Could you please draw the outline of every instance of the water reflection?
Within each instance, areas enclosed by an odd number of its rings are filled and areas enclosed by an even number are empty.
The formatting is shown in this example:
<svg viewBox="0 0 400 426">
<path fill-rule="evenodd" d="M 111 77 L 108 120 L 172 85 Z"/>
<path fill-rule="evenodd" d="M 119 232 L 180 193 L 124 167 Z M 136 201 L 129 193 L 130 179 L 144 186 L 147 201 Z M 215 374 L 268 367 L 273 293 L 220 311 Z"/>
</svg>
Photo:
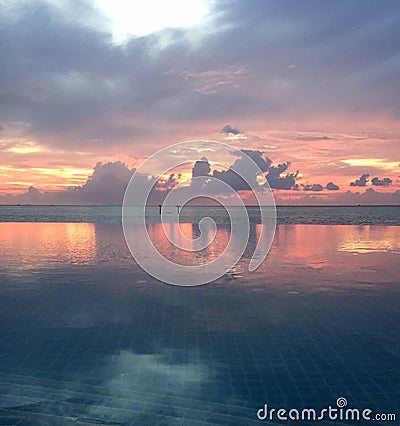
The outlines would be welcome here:
<svg viewBox="0 0 400 426">
<path fill-rule="evenodd" d="M 0 267 L 15 267 L 19 270 L 24 269 L 33 269 L 61 263 L 74 264 L 81 264 L 93 262 L 96 256 L 96 250 L 95 225 L 90 223 L 0 223 L 1 248 L 0 249 Z"/>
<path fill-rule="evenodd" d="M 362 226 L 358 226 L 356 227 L 351 227 L 346 234 L 346 238 L 340 243 L 339 248 L 340 251 L 360 254 L 364 253 L 381 252 L 395 252 L 400 253 L 400 239 L 392 227 Z"/>
<path fill-rule="evenodd" d="M 200 265 L 208 263 L 218 258 L 223 252 L 227 246 L 231 235 L 229 226 L 218 225 L 215 235 L 211 228 L 206 227 L 201 232 L 198 224 L 187 223 L 181 224 L 170 224 L 149 224 L 147 227 L 148 234 L 157 250 L 166 258 L 176 263 L 184 265 Z M 197 243 L 201 243 L 204 249 L 197 250 Z M 138 226 L 135 230 L 139 235 L 143 234 Z M 138 238 L 146 238 L 145 234 Z M 176 242 L 175 246 L 172 242 Z M 231 253 L 232 257 L 235 254 Z"/>
<path fill-rule="evenodd" d="M 381 271 L 381 279 L 392 279 L 391 271 L 396 257 L 400 252 L 400 227 L 381 226 L 281 225 L 277 227 L 272 247 L 267 258 L 255 273 L 249 274 L 248 269 L 249 259 L 255 254 L 254 250 L 259 239 L 266 246 L 268 239 L 261 224 L 251 224 L 248 243 L 241 260 L 227 276 L 238 277 L 242 275 L 247 279 L 263 280 L 283 274 L 288 277 L 299 271 L 317 271 L 330 275 L 367 271 Z M 60 264 L 96 264 L 129 266 L 131 268 L 138 269 L 127 248 L 120 224 L 62 223 L 0 223 L 1 246 L 0 251 L 0 267 L 21 271 Z M 218 225 L 216 234 L 204 232 L 202 236 L 208 244 L 203 250 L 195 251 L 193 241 L 201 236 L 199 225 L 190 223 L 168 224 L 153 223 L 147 225 L 147 233 L 142 231 L 140 227 L 132 227 L 138 247 L 145 246 L 144 241 L 150 237 L 154 245 L 161 254 L 176 263 L 186 265 L 200 265 L 217 259 L 226 248 L 232 238 L 231 255 L 234 256 L 241 246 L 241 239 L 231 234 L 229 226 Z M 168 239 L 175 238 L 183 248 L 174 247 Z"/>
<path fill-rule="evenodd" d="M 367 284 L 379 285 L 379 282 L 396 282 L 398 273 L 396 265 L 398 261 L 400 234 L 400 228 L 387 226 L 317 225 L 279 225 L 276 231 L 274 242 L 267 260 L 256 273 L 250 276 L 253 280 L 260 280 L 263 276 L 275 282 L 286 282 L 289 287 L 316 289 L 327 288 L 343 288 L 358 287 Z M 301 273 L 301 286 L 298 279 Z M 379 275 L 374 276 L 371 272 Z"/>
</svg>

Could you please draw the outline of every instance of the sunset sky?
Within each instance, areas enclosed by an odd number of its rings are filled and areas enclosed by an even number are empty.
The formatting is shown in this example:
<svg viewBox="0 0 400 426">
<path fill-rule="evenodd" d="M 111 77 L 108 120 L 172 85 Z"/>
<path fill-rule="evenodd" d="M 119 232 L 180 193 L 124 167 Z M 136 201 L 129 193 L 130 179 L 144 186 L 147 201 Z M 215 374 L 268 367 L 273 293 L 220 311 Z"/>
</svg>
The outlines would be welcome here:
<svg viewBox="0 0 400 426">
<path fill-rule="evenodd" d="M 398 0 L 338 0 L 329 2 L 317 0 L 220 0 L 148 0 L 144 1 L 100 0 L 64 0 L 22 1 L 0 0 L 0 203 L 113 203 L 119 201 L 109 196 L 116 188 L 123 189 L 132 173 L 148 156 L 171 144 L 194 139 L 214 140 L 228 143 L 236 148 L 259 152 L 260 158 L 272 160 L 268 170 L 276 179 L 270 181 L 278 204 L 400 204 L 400 9 Z"/>
</svg>

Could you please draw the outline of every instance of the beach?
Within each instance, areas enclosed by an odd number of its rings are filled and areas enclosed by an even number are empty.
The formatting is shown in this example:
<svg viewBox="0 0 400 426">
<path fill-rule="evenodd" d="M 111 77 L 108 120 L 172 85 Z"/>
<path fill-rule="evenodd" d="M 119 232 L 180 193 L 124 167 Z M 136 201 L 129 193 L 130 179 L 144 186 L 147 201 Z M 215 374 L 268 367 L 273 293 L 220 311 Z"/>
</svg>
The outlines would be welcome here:
<svg viewBox="0 0 400 426">
<path fill-rule="evenodd" d="M 0 334 L 2 342 L 0 356 L 0 419 L 7 424 L 149 424 L 178 425 L 225 424 L 240 425 L 261 424 L 256 412 L 264 406 L 289 409 L 336 407 L 337 398 L 346 398 L 348 408 L 369 409 L 374 413 L 397 413 L 400 396 L 400 347 L 398 336 L 400 289 L 399 284 L 400 226 L 278 224 L 270 253 L 259 269 L 251 273 L 247 270 L 249 258 L 245 254 L 236 266 L 215 282 L 197 287 L 176 287 L 157 281 L 142 271 L 130 255 L 119 223 L 26 222 L 22 223 L 2 222 L 0 226 L 1 243 L 0 250 Z M 153 236 L 161 235 L 160 224 L 149 224 Z M 221 238 L 229 234 L 229 228 L 221 227 Z M 267 424 L 283 424 L 274 418 L 263 422 Z M 325 417 L 319 424 L 334 424 Z M 335 424 L 355 424 L 343 419 Z M 187 232 L 192 232 L 195 225 L 189 223 Z M 256 236 L 258 224 L 252 224 Z"/>
</svg>

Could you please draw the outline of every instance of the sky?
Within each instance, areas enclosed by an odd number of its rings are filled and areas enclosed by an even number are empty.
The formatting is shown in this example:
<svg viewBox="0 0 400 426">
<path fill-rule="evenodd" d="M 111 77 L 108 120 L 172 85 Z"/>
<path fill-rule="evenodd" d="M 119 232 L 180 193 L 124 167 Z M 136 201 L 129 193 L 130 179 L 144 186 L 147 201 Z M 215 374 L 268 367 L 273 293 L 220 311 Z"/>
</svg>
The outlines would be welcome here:
<svg viewBox="0 0 400 426">
<path fill-rule="evenodd" d="M 400 25 L 399 0 L 338 0 L 332 3 L 313 0 L 151 0 L 143 1 L 101 0 L 0 0 L 0 203 L 119 204 L 132 174 L 148 157 L 166 146 L 188 140 L 212 140 L 228 143 L 237 150 L 236 160 L 243 149 L 265 167 L 263 172 L 273 191 L 277 204 L 400 204 Z M 160 192 L 173 188 L 181 180 L 190 180 L 194 162 L 179 173 L 164 175 L 158 185 Z M 210 162 L 209 176 L 227 177 Z M 198 161 L 207 168 L 208 155 L 199 152 Z"/>
</svg>

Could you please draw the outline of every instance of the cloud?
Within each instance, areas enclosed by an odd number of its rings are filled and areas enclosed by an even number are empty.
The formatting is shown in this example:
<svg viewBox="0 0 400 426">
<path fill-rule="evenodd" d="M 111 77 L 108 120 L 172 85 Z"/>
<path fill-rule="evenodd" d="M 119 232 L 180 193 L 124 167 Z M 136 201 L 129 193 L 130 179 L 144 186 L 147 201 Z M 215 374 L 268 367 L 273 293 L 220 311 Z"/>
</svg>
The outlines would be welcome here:
<svg viewBox="0 0 400 426">
<path fill-rule="evenodd" d="M 256 163 L 261 170 L 263 172 L 267 172 L 273 161 L 269 158 L 264 156 L 264 152 L 256 150 L 244 149 L 243 149 L 236 152 L 237 155 L 242 156 L 242 153 L 246 154 L 249 157 Z M 241 159 L 239 159 L 234 162 L 233 168 L 240 168 L 240 163 Z"/>
<path fill-rule="evenodd" d="M 27 191 L 26 193 L 20 195 L 19 201 L 22 203 L 33 204 L 41 204 L 44 198 L 42 193 L 36 188 L 32 186 L 30 186 Z"/>
<path fill-rule="evenodd" d="M 388 186 L 392 184 L 392 179 L 386 177 L 382 179 L 377 178 L 379 177 L 373 177 L 371 181 L 372 185 L 377 186 Z"/>
<path fill-rule="evenodd" d="M 296 140 L 309 141 L 324 141 L 331 140 L 333 139 L 327 136 L 317 136 L 301 135 L 303 136 L 298 136 L 295 138 Z"/>
<path fill-rule="evenodd" d="M 106 151 L 133 145 L 148 146 L 157 138 L 164 138 L 166 129 L 185 138 L 184 129 L 219 128 L 221 122 L 240 119 L 245 123 L 273 123 L 285 116 L 290 121 L 345 115 L 382 116 L 389 119 L 398 119 L 400 112 L 396 89 L 399 75 L 398 48 L 400 11 L 396 0 L 386 0 L 384 9 L 378 1 L 353 0 L 350 5 L 344 0 L 328 5 L 315 3 L 312 8 L 286 0 L 275 4 L 258 0 L 240 0 L 233 2 L 212 2 L 211 18 L 200 25 L 186 30 L 168 28 L 143 37 L 131 37 L 124 46 L 113 44 L 108 21 L 96 9 L 95 0 L 77 0 L 61 2 L 4 0 L 0 20 L 0 36 L 3 61 L 0 82 L 0 113 L 5 134 L 11 130 L 10 123 L 19 123 L 18 136 L 39 140 L 41 144 L 68 150 L 78 146 L 100 157 Z M 324 135 L 324 130 L 317 129 L 318 134 Z M 157 126 L 148 125 L 156 120 Z M 239 130 L 231 127 L 232 134 Z M 294 62 L 297 67 L 288 69 Z"/>
<path fill-rule="evenodd" d="M 161 178 L 157 180 L 156 187 L 157 190 L 170 190 L 177 186 L 179 183 L 182 174 L 178 174 L 172 173 L 165 179 L 166 178 Z"/>
<path fill-rule="evenodd" d="M 105 164 L 99 163 L 95 166 L 93 173 L 82 187 L 69 189 L 70 193 L 74 193 L 83 202 L 91 203 L 121 204 L 127 184 L 132 175 L 133 171 L 129 169 L 126 165 L 121 162 L 110 163 L 110 162 Z"/>
<path fill-rule="evenodd" d="M 340 189 L 338 185 L 334 184 L 332 181 L 330 182 L 326 185 L 326 189 L 330 191 L 335 191 Z"/>
<path fill-rule="evenodd" d="M 277 204 L 292 205 L 350 205 L 354 206 L 361 205 L 400 205 L 400 190 L 392 192 L 378 192 L 371 187 L 366 189 L 363 193 L 348 191 L 344 193 L 336 192 L 333 194 L 329 194 L 318 192 L 313 194 L 310 190 L 305 196 L 304 193 L 293 193 L 288 197 L 286 196 L 282 197 L 281 194 L 275 194 L 275 199 Z"/>
<path fill-rule="evenodd" d="M 71 187 L 66 190 L 47 192 L 43 192 L 32 186 L 28 187 L 25 193 L 18 195 L 6 195 L 0 196 L 0 204 L 46 204 L 121 205 L 126 187 L 135 169 L 131 169 L 121 162 L 98 163 L 84 185 Z M 373 188 L 369 188 L 362 194 L 349 191 L 345 193 L 335 193 L 333 197 L 329 197 L 325 199 L 320 196 L 303 195 L 299 192 L 301 188 L 307 192 L 321 192 L 324 188 L 319 184 L 298 185 L 295 181 L 298 172 L 282 176 L 280 174 L 286 172 L 291 163 L 287 162 L 276 166 L 269 165 L 266 176 L 272 184 L 271 187 L 275 189 L 291 189 L 298 194 L 290 198 L 281 199 L 276 193 L 277 201 L 286 204 L 392 204 L 400 204 L 400 190 L 390 193 L 377 192 Z M 247 170 L 246 178 L 250 180 L 250 187 L 234 170 L 240 171 L 240 163 L 243 159 L 239 152 L 235 152 L 239 157 L 231 167 L 223 171 L 212 171 L 207 158 L 203 157 L 194 164 L 192 171 L 194 177 L 204 176 L 207 190 L 213 194 L 213 186 L 207 180 L 210 176 L 224 181 L 237 191 L 261 188 L 262 183 L 257 180 L 256 170 Z M 153 181 L 154 186 L 149 198 L 149 204 L 160 204 L 171 189 L 177 186 L 179 182 L 179 175 L 172 173 L 168 176 L 158 180 L 152 176 L 142 175 L 143 182 Z M 264 170 L 271 161 L 262 152 L 246 150 L 247 154 L 257 160 Z M 329 182 L 326 188 L 333 192 L 333 187 L 338 187 L 333 182 Z M 383 178 L 378 181 L 386 182 Z"/>
<path fill-rule="evenodd" d="M 97 163 L 84 185 L 70 187 L 65 190 L 49 192 L 42 192 L 32 186 L 28 188 L 27 192 L 19 195 L 0 196 L 0 203 L 7 204 L 25 203 L 30 204 L 46 204 L 121 205 L 123 200 L 126 188 L 135 170 L 129 168 L 121 161 L 115 162 Z M 260 168 L 262 172 L 266 171 L 271 163 L 270 159 L 263 156 L 262 151 L 242 150 L 234 153 L 239 157 L 227 170 L 220 171 L 214 170 L 211 174 L 211 168 L 206 156 L 196 161 L 192 169 L 192 177 L 213 177 L 225 182 L 237 191 L 254 189 L 260 186 L 257 180 L 257 170 L 248 168 L 244 155 L 251 157 Z M 180 183 L 181 174 L 171 173 L 166 177 L 155 178 L 149 175 L 138 176 L 146 182 L 153 181 L 154 185 L 149 197 L 149 204 L 158 204 L 162 202 L 168 193 Z M 210 184 L 207 188 L 212 192 L 213 188 Z M 204 184 L 209 185 L 206 178 Z M 192 192 L 198 188 L 192 187 Z M 248 180 L 248 184 L 241 176 Z"/>
<path fill-rule="evenodd" d="M 313 191 L 318 192 L 323 191 L 323 186 L 320 184 L 305 184 L 307 185 L 302 185 L 304 191 Z"/>
<path fill-rule="evenodd" d="M 228 134 L 237 135 L 241 134 L 241 131 L 239 129 L 232 127 L 229 123 L 222 128 L 220 132 L 223 133 Z"/>
<path fill-rule="evenodd" d="M 293 188 L 296 182 L 295 182 L 298 172 L 294 173 L 287 174 L 285 177 L 280 175 L 285 172 L 288 168 L 290 164 L 289 160 L 288 162 L 280 164 L 277 166 L 273 166 L 269 168 L 269 171 L 266 177 L 270 187 L 274 189 L 281 189 L 288 190 Z"/>
<path fill-rule="evenodd" d="M 254 0 L 251 8 L 246 1 L 215 3 L 214 16 L 224 20 L 225 25 L 215 32 L 213 20 L 206 27 L 183 30 L 166 29 L 144 37 L 131 38 L 125 47 L 111 44 L 112 35 L 104 18 L 96 10 L 94 1 L 76 1 L 66 3 L 62 14 L 54 2 L 18 2 L 19 6 L 6 8 L 2 22 L 2 50 L 8 62 L 4 65 L 3 95 L 9 102 L 6 115 L 28 119 L 35 126 L 64 126 L 73 123 L 81 128 L 88 117 L 100 117 L 118 109 L 126 114 L 144 111 L 146 115 L 157 115 L 162 112 L 176 121 L 195 114 L 200 118 L 224 117 L 257 114 L 258 118 L 264 117 L 266 111 L 277 116 L 285 112 L 292 113 L 301 106 L 304 113 L 316 113 L 322 110 L 360 107 L 359 98 L 377 101 L 363 103 L 362 108 L 382 110 L 384 106 L 398 113 L 391 91 L 396 81 L 397 63 L 394 59 L 398 53 L 397 41 L 400 32 L 396 25 L 400 13 L 395 2 L 388 0 L 383 11 L 376 2 L 353 1 L 351 7 L 342 2 L 337 7 L 317 5 L 306 15 L 304 5 L 295 6 L 286 1 L 275 5 Z M 295 70 L 287 71 L 288 57 L 298 56 Z M 326 65 L 324 74 L 317 72 L 321 63 Z M 264 51 L 274 58 L 274 64 L 265 58 Z M 343 36 L 347 41 L 345 49 L 341 48 Z M 238 55 L 243 63 L 238 65 Z M 337 30 L 338 22 L 343 31 Z M 51 116 L 46 119 L 45 111 Z M 249 72 L 252 78 L 245 78 Z"/>
<path fill-rule="evenodd" d="M 69 187 L 68 189 L 59 191 L 48 191 L 42 192 L 32 186 L 28 188 L 27 192 L 19 195 L 7 195 L 0 197 L 0 203 L 6 203 L 15 204 L 19 203 L 36 204 L 68 204 L 75 205 L 79 204 L 84 205 L 121 205 L 126 187 L 134 171 L 121 162 L 97 163 L 93 170 L 93 172 L 84 185 Z M 150 177 L 143 176 L 144 180 Z"/>
<path fill-rule="evenodd" d="M 357 186 L 362 187 L 366 186 L 368 179 L 370 175 L 368 174 L 362 174 L 359 179 L 356 180 L 352 182 L 350 182 L 350 186 Z"/>
<path fill-rule="evenodd" d="M 397 116 L 400 110 L 394 103 L 395 95 L 390 93 L 390 88 L 394 88 L 396 71 L 400 68 L 396 60 L 398 49 L 395 40 L 399 37 L 400 31 L 395 23 L 399 18 L 400 12 L 394 0 L 387 2 L 388 9 L 381 10 L 378 1 L 365 2 L 356 0 L 349 6 L 345 0 L 340 1 L 327 7 L 315 4 L 311 9 L 300 2 L 284 1 L 275 7 L 268 2 L 252 1 L 252 8 L 247 1 L 232 2 L 227 8 L 225 2 L 219 7 L 227 22 L 236 22 L 235 28 L 229 29 L 225 35 L 226 45 L 224 59 L 242 50 L 242 58 L 249 58 L 264 48 L 270 54 L 259 59 L 258 65 L 263 64 L 263 87 L 268 87 L 268 94 L 278 109 L 291 110 L 290 105 L 295 109 L 300 106 L 301 94 L 306 101 L 303 106 L 307 112 L 318 108 L 325 111 L 338 112 L 340 108 L 340 100 L 348 102 L 344 108 L 347 112 L 356 113 L 358 104 L 361 109 L 369 112 L 380 109 L 385 105 Z M 271 95 L 272 88 L 270 84 L 272 75 L 277 76 L 287 82 L 286 98 L 279 103 L 279 98 Z M 296 58 L 296 70 L 287 70 L 288 57 Z M 315 92 L 309 97 L 306 96 L 312 86 L 314 81 Z M 322 62 L 326 72 L 318 73 Z M 373 94 L 377 95 L 377 104 L 373 105 Z M 368 104 L 360 105 L 360 99 L 368 100 Z M 271 56 L 275 57 L 273 65 L 269 60 Z M 255 86 L 260 87 L 260 80 L 256 80 Z M 341 48 L 344 40 L 346 41 L 345 49 Z M 379 87 L 384 91 L 378 94 Z M 332 103 L 324 104 L 328 99 Z M 370 31 L 374 28 L 375 36 Z M 239 39 L 239 31 L 243 36 Z"/>
<path fill-rule="evenodd" d="M 196 161 L 192 169 L 192 176 L 193 178 L 203 176 L 210 176 L 211 174 L 211 168 L 207 158 L 203 156 L 200 160 Z"/>
<path fill-rule="evenodd" d="M 256 179 L 256 175 L 251 173 L 251 179 L 250 184 L 244 179 L 231 167 L 229 169 L 221 171 L 214 170 L 212 177 L 222 181 L 228 184 L 232 188 L 237 191 L 246 191 L 257 186 Z M 209 186 L 213 186 L 212 181 Z M 252 182 L 253 186 L 250 186 Z"/>
<path fill-rule="evenodd" d="M 218 68 L 200 71 L 186 70 L 180 73 L 181 76 L 191 84 L 195 92 L 197 92 L 206 95 L 214 94 L 230 87 L 238 87 L 240 81 L 247 73 L 246 67 L 236 64 L 234 65 L 226 66 L 224 65 Z"/>
<path fill-rule="evenodd" d="M 257 181 L 257 169 L 249 169 L 248 165 L 248 161 L 244 156 L 250 157 L 257 165 L 263 173 L 269 170 L 272 160 L 267 157 L 265 157 L 263 151 L 242 149 L 233 153 L 239 157 L 229 169 L 220 171 L 214 170 L 212 175 L 213 177 L 223 181 L 237 191 L 246 190 L 257 188 L 259 184 Z"/>
<path fill-rule="evenodd" d="M 351 204 L 356 205 L 360 204 L 373 205 L 400 205 L 400 190 L 395 191 L 391 193 L 378 192 L 372 188 L 368 188 L 364 193 L 355 193 L 348 191 L 337 198 L 341 203 L 346 204 Z"/>
</svg>

